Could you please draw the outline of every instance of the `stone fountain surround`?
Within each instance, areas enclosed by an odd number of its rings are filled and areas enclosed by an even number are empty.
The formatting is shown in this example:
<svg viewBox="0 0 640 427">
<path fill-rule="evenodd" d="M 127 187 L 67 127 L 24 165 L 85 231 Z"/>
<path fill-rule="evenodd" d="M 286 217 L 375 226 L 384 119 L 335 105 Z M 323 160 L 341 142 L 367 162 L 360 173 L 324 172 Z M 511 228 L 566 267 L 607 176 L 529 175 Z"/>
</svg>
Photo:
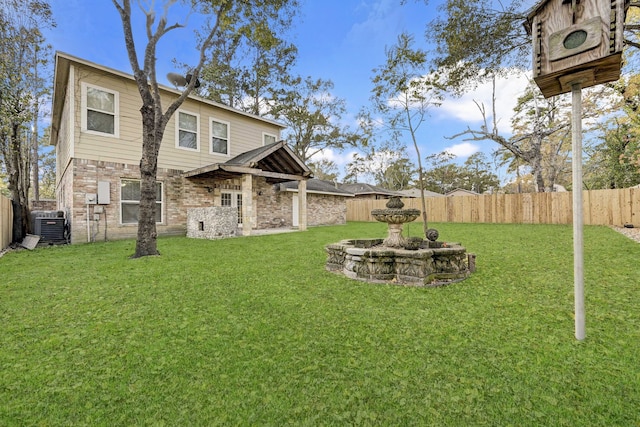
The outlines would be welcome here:
<svg viewBox="0 0 640 427">
<path fill-rule="evenodd" d="M 325 246 L 328 257 L 326 265 L 327 270 L 343 274 L 350 278 L 375 283 L 393 283 L 420 286 L 438 286 L 462 280 L 469 276 L 475 268 L 475 255 L 466 253 L 466 249 L 458 243 L 451 243 L 423 241 L 421 247 L 416 250 L 388 247 L 383 245 L 383 239 L 351 239 Z"/>
<path fill-rule="evenodd" d="M 417 238 L 417 242 L 413 242 L 414 238 L 406 239 L 402 236 L 403 225 L 416 219 L 421 212 L 416 209 L 403 209 L 404 204 L 399 197 L 391 197 L 386 205 L 387 209 L 375 209 L 371 212 L 376 221 L 388 223 L 388 237 L 384 239 L 360 239 L 346 240 L 324 247 L 328 255 L 326 267 L 329 271 L 339 272 L 350 278 L 372 282 L 387 282 L 425 286 L 436 286 L 464 279 L 475 270 L 475 255 L 465 253 L 466 249 L 457 243 L 437 242 L 438 232 L 432 229 L 426 231 L 427 241 Z"/>
</svg>

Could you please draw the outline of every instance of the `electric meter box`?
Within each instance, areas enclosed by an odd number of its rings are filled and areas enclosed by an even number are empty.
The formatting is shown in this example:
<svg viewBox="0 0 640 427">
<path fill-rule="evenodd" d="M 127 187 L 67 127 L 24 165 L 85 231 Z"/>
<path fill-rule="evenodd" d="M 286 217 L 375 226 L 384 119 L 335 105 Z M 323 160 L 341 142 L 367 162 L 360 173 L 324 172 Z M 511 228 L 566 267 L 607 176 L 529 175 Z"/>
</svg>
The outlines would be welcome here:
<svg viewBox="0 0 640 427">
<path fill-rule="evenodd" d="M 97 203 L 101 205 L 106 205 L 110 204 L 110 181 L 99 181 L 97 189 Z"/>
</svg>

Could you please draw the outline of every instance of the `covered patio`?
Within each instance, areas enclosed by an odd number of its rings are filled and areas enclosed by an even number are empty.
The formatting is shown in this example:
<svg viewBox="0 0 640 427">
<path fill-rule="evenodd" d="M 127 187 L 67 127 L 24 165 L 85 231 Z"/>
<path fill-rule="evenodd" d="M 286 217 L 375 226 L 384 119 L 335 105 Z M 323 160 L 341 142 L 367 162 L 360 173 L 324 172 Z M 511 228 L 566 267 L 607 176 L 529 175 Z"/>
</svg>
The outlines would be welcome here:
<svg viewBox="0 0 640 427">
<path fill-rule="evenodd" d="M 273 206 L 274 201 L 270 200 L 261 205 L 257 203 L 258 198 L 272 198 L 265 186 L 276 188 L 279 183 L 290 181 L 298 181 L 297 214 L 297 221 L 298 230 L 307 230 L 307 181 L 312 175 L 310 170 L 284 141 L 279 141 L 241 154 L 223 163 L 216 163 L 202 167 L 183 173 L 183 177 L 193 181 L 197 180 L 200 186 L 210 189 L 218 183 L 232 181 L 238 183 L 239 191 L 237 195 L 237 206 L 242 235 L 263 234 L 278 229 L 283 230 L 287 229 L 274 222 L 273 226 L 266 227 L 262 224 L 270 222 L 262 219 L 271 216 L 272 211 L 280 211 L 282 207 Z M 229 203 L 225 200 L 221 200 L 220 204 Z"/>
</svg>

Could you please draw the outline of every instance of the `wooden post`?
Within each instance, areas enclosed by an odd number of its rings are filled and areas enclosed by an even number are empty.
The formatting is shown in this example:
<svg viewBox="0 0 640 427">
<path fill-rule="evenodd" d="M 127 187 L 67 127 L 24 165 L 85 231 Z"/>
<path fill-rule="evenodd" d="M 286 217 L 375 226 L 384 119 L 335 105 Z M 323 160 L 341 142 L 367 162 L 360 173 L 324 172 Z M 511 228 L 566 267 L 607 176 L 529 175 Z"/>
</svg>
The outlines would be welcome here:
<svg viewBox="0 0 640 427">
<path fill-rule="evenodd" d="M 242 206 L 241 210 L 242 220 L 242 236 L 250 236 L 252 231 L 253 207 L 253 176 L 250 174 L 243 174 L 242 177 L 241 187 L 242 195 Z"/>
<path fill-rule="evenodd" d="M 307 229 L 307 180 L 300 180 L 298 186 L 298 201 L 299 205 L 298 210 L 299 217 L 298 222 L 298 229 L 301 231 L 306 231 Z"/>
<path fill-rule="evenodd" d="M 571 83 L 572 98 L 572 154 L 573 208 L 573 238 L 574 260 L 574 293 L 575 315 L 575 338 L 582 341 L 585 337 L 585 317 L 584 294 L 584 268 L 583 245 L 583 216 L 582 185 L 582 96 L 581 98 L 582 85 L 581 81 L 576 81 Z"/>
</svg>

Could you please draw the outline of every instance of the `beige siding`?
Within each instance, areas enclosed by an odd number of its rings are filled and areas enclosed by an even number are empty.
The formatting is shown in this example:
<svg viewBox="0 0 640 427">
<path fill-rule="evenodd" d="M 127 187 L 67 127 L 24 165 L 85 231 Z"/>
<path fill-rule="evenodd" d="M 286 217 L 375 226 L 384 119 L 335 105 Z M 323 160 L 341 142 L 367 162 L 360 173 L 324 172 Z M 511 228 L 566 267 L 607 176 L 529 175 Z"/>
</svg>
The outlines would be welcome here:
<svg viewBox="0 0 640 427">
<path fill-rule="evenodd" d="M 141 101 L 135 81 L 80 65 L 75 68 L 75 115 L 76 119 L 75 134 L 75 157 L 92 160 L 138 164 L 141 158 L 142 146 L 142 131 L 140 110 Z M 199 131 L 200 146 L 197 152 L 176 147 L 176 116 L 172 117 L 167 125 L 158 159 L 158 167 L 179 170 L 189 170 L 215 163 L 222 163 L 239 154 L 262 146 L 263 133 L 279 135 L 280 126 L 192 99 L 188 99 L 181 107 L 181 110 L 199 115 L 200 124 Z M 82 103 L 82 82 L 118 92 L 119 96 L 119 137 L 102 136 L 81 131 Z M 230 127 L 230 156 L 209 154 L 210 146 L 210 118 L 228 122 Z M 166 91 L 163 95 L 163 105 L 165 109 L 177 95 Z"/>
<path fill-rule="evenodd" d="M 56 148 L 56 185 L 59 186 L 64 172 L 67 168 L 70 162 L 72 155 L 73 145 L 71 142 L 73 128 L 70 111 L 71 109 L 71 98 L 68 90 L 65 95 L 64 99 L 58 136 Z"/>
</svg>

